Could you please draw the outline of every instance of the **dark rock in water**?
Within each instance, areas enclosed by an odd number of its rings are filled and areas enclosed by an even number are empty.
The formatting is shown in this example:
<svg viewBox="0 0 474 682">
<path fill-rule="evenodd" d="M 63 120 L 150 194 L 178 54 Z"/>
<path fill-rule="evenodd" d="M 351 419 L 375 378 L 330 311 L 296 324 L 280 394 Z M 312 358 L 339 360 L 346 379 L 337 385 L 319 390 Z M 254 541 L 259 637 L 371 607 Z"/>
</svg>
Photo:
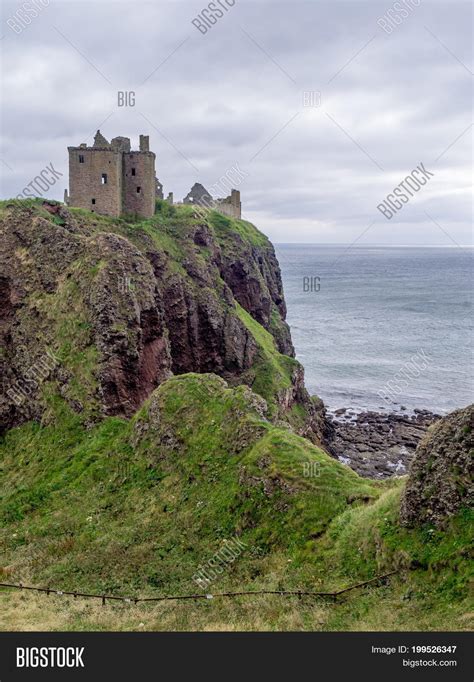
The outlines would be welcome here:
<svg viewBox="0 0 474 682">
<path fill-rule="evenodd" d="M 430 523 L 441 528 L 445 521 L 463 507 L 472 507 L 474 503 L 474 469 L 473 465 L 474 445 L 473 431 L 474 423 L 474 404 L 466 408 L 454 411 L 431 426 L 419 445 L 412 463 L 408 483 L 402 499 L 400 517 L 403 524 L 410 526 Z"/>
<path fill-rule="evenodd" d="M 355 470 L 359 475 L 372 478 L 383 478 L 406 474 L 419 441 L 428 427 L 439 417 L 425 410 L 417 410 L 417 413 L 411 416 L 370 411 L 361 413 L 355 419 L 343 421 L 332 419 L 334 437 L 328 439 L 327 446 L 328 452 Z M 334 412 L 335 417 L 340 410 Z"/>
</svg>

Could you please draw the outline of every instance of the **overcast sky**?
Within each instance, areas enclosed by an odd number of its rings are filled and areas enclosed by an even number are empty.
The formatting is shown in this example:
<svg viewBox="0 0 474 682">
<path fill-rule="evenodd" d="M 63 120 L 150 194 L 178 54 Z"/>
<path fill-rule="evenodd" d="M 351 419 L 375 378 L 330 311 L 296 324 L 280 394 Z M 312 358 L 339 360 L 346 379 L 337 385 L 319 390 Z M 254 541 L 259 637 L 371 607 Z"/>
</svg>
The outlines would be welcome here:
<svg viewBox="0 0 474 682">
<path fill-rule="evenodd" d="M 89 142 L 97 128 L 109 139 L 118 135 L 130 136 L 136 149 L 139 133 L 149 134 L 157 171 L 166 193 L 172 190 L 180 201 L 197 180 L 210 189 L 229 168 L 236 165 L 247 174 L 240 186 L 244 215 L 276 242 L 291 242 L 462 245 L 471 244 L 472 84 L 472 5 L 468 3 L 411 0 L 413 9 L 389 35 L 376 22 L 394 5 L 390 0 L 373 2 L 238 0 L 204 35 L 191 23 L 207 2 L 71 2 L 52 0 L 22 31 L 7 24 L 23 3 L 4 3 L 0 36 L 3 69 L 1 139 L 2 198 L 15 196 L 50 162 L 63 175 L 47 195 L 60 200 L 67 185 L 67 146 Z M 421 162 L 435 176 L 389 221 L 375 207 Z M 135 107 L 118 107 L 117 91 L 135 91 Z M 304 107 L 304 91 L 320 91 L 320 107 Z"/>
</svg>

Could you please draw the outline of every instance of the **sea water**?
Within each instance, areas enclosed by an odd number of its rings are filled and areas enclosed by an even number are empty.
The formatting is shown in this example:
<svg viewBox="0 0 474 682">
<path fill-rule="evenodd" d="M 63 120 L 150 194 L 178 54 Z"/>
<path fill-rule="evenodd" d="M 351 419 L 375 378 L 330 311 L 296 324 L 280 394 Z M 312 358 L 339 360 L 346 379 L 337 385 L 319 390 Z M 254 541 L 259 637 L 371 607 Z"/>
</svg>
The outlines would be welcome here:
<svg viewBox="0 0 474 682">
<path fill-rule="evenodd" d="M 462 247 L 374 247 L 278 244 L 276 250 L 282 273 L 289 322 L 297 358 L 305 368 L 306 385 L 310 393 L 319 395 L 331 410 L 343 407 L 353 408 L 357 412 L 365 409 L 400 411 L 403 405 L 408 413 L 417 408 L 443 414 L 473 402 L 474 380 L 472 313 L 473 303 L 473 249 Z"/>
</svg>

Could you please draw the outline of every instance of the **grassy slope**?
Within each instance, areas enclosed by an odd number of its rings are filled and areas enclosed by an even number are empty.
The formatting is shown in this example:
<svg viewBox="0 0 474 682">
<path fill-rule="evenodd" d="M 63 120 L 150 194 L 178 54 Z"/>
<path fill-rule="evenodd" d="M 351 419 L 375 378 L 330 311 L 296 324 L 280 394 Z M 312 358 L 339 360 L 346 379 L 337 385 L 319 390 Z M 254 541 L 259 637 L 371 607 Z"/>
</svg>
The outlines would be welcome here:
<svg viewBox="0 0 474 682">
<path fill-rule="evenodd" d="M 272 335 L 253 319 L 249 313 L 236 302 L 236 310 L 239 318 L 251 333 L 259 349 L 258 356 L 252 367 L 247 373 L 247 379 L 253 390 L 267 401 L 271 416 L 276 416 L 277 408 L 275 401 L 275 396 L 290 388 L 292 374 L 298 363 L 294 359 L 279 353 L 276 349 Z"/>
<path fill-rule="evenodd" d="M 4 521 L 4 578 L 44 585 L 130 594 L 186 594 L 197 590 L 191 575 L 221 547 L 223 540 L 239 536 L 247 549 L 207 590 L 281 588 L 336 589 L 399 566 L 413 569 L 386 585 L 351 594 L 343 604 L 335 606 L 304 599 L 258 598 L 258 613 L 253 602 L 214 601 L 211 605 L 108 607 L 105 618 L 93 604 L 47 601 L 37 627 L 77 628 L 138 627 L 141 621 L 148 628 L 267 628 L 382 629 L 466 627 L 468 559 L 465 553 L 469 535 L 467 516 L 455 519 L 449 533 L 401 530 L 398 525 L 398 504 L 402 482 L 379 484 L 362 479 L 301 438 L 262 419 L 252 407 L 252 396 L 246 387 L 229 388 L 215 375 L 185 375 L 168 380 L 158 389 L 130 423 L 111 417 L 89 432 L 59 399 L 52 396 L 48 426 L 27 425 L 11 431 L 0 448 L 7 492 L 1 508 Z M 43 597 L 3 593 L 5 627 L 33 628 L 32 616 Z M 317 461 L 319 475 L 305 478 L 303 464 Z M 15 624 L 12 608 L 18 609 Z"/>
<path fill-rule="evenodd" d="M 186 375 L 164 382 L 131 422 L 109 417 L 93 428 L 86 428 L 85 419 L 96 412 L 96 405 L 86 403 L 94 388 L 95 351 L 89 340 L 90 323 L 81 304 L 81 293 L 74 281 L 62 282 L 57 293 L 40 298 L 34 303 L 49 318 L 61 357 L 76 379 L 67 390 L 85 406 L 82 416 L 70 411 L 53 382 L 42 386 L 46 409 L 42 424 L 30 423 L 11 431 L 0 444 L 2 467 L 2 572 L 8 581 L 131 594 L 188 593 L 197 590 L 191 575 L 220 548 L 223 540 L 238 535 L 249 547 L 208 590 L 272 588 L 336 589 L 394 568 L 413 569 L 391 580 L 389 585 L 352 593 L 342 605 L 273 597 L 153 606 L 99 606 L 79 600 L 1 592 L 3 628 L 121 628 L 222 629 L 374 629 L 461 628 L 469 626 L 467 596 L 469 526 L 466 513 L 460 515 L 443 535 L 430 528 L 409 531 L 398 527 L 398 506 L 403 480 L 382 484 L 363 480 L 300 437 L 263 419 L 254 408 L 255 399 L 246 387 L 228 388 L 214 375 Z M 170 256 L 169 272 L 180 271 L 193 209 L 162 207 L 154 219 L 136 224 L 94 216 L 98 229 L 115 230 L 140 245 L 142 230 Z M 272 337 L 237 304 L 236 313 L 255 338 L 260 350 L 254 370 L 253 389 L 268 400 L 270 412 L 275 411 L 274 394 L 288 388 L 295 361 L 277 353 Z M 230 221 L 231 227 L 249 244 L 262 245 L 267 239 L 245 221 Z M 234 248 L 226 224 L 213 213 L 208 222 L 223 248 Z M 78 262 L 79 283 L 95 275 Z M 88 225 L 91 215 L 76 208 L 75 219 Z M 317 476 L 306 477 L 304 465 L 315 461 Z"/>
<path fill-rule="evenodd" d="M 42 428 L 32 424 L 11 431 L 1 447 L 8 490 L 1 507 L 10 528 L 7 533 L 7 556 L 19 559 L 19 568 L 28 563 L 37 580 L 106 590 L 160 588 L 184 591 L 192 586 L 191 577 L 198 563 L 213 555 L 223 539 L 239 535 L 251 548 L 259 547 L 259 556 L 282 550 L 297 561 L 311 551 L 311 535 L 321 533 L 336 514 L 346 508 L 348 496 L 377 497 L 379 490 L 298 436 L 265 421 L 249 407 L 249 390 L 244 387 L 229 389 L 222 380 L 212 375 L 182 375 L 164 383 L 130 423 L 117 419 L 107 419 L 92 431 L 85 431 L 78 418 L 57 398 L 51 399 L 52 423 Z M 313 460 L 319 463 L 321 476 L 305 479 L 302 464 Z M 272 493 L 266 496 L 261 480 L 269 481 Z M 266 469 L 258 465 L 264 457 L 269 459 Z M 244 572 L 240 579 L 247 582 L 249 575 Z"/>
</svg>

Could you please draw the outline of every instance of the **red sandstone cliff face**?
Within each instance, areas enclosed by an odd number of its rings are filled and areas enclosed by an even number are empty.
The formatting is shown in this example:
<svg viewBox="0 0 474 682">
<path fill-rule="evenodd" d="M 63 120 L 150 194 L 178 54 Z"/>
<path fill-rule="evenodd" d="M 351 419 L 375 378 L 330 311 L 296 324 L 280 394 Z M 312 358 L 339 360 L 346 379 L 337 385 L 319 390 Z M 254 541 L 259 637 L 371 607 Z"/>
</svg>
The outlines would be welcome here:
<svg viewBox="0 0 474 682">
<path fill-rule="evenodd" d="M 284 319 L 286 313 L 280 273 L 272 245 L 263 238 L 254 245 L 232 230 L 219 234 L 201 221 L 185 219 L 162 236 L 142 227 L 54 207 L 28 207 L 20 204 L 5 208 L 0 223 L 0 326 L 2 394 L 0 400 L 0 420 L 4 429 L 31 419 L 49 419 L 48 394 L 52 385 L 85 420 L 94 421 L 105 415 L 131 416 L 156 387 L 170 375 L 188 372 L 214 372 L 234 384 L 247 381 L 259 353 L 255 338 L 236 313 L 235 300 L 273 335 L 278 351 L 292 357 L 294 353 L 289 331 Z M 326 426 L 322 405 L 311 400 L 304 387 L 303 369 L 296 362 L 289 387 L 277 392 L 278 417 L 284 419 L 298 403 L 306 416 L 296 428 L 315 441 L 323 439 Z M 37 370 L 49 348 L 57 359 L 45 377 Z"/>
<path fill-rule="evenodd" d="M 10 426 L 31 418 L 40 419 L 45 411 L 42 396 L 45 380 L 55 379 L 79 412 L 85 406 L 66 389 L 73 380 L 80 381 L 82 365 L 92 360 L 91 355 L 97 356 L 93 386 L 84 378 L 84 397 L 90 398 L 89 391 L 93 392 L 94 411 L 99 413 L 131 415 L 155 387 L 171 374 L 171 362 L 161 300 L 151 265 L 125 238 L 111 233 L 88 236 L 80 231 L 71 219 L 65 226 L 53 224 L 32 210 L 17 209 L 2 221 L 0 230 L 2 286 L 0 292 L 0 340 L 3 350 L 1 361 L 2 393 L 0 407 L 3 425 Z M 46 378 L 36 371 L 49 348 L 59 359 Z M 128 289 L 127 273 L 133 273 L 135 290 Z M 16 400 L 7 395 L 12 386 L 18 393 Z"/>
<path fill-rule="evenodd" d="M 86 257 L 91 269 L 98 269 L 90 290 L 84 294 L 93 332 L 94 344 L 100 355 L 98 379 L 103 411 L 108 414 L 132 415 L 158 384 L 171 375 L 171 362 L 168 338 L 163 311 L 163 302 L 150 265 L 136 249 L 123 237 L 113 234 L 102 233 L 90 240 L 87 246 L 88 253 Z"/>
<path fill-rule="evenodd" d="M 263 254 L 261 249 L 247 245 L 241 238 L 237 254 L 221 252 L 220 271 L 223 278 L 230 288 L 236 300 L 263 326 L 274 334 L 278 349 L 281 353 L 294 357 L 294 350 L 288 326 L 284 323 L 272 330 L 271 319 L 272 312 L 276 307 L 281 321 L 286 319 L 286 311 L 280 269 L 273 248 L 267 249 Z M 267 290 L 262 296 L 261 279 L 265 282 Z"/>
</svg>

